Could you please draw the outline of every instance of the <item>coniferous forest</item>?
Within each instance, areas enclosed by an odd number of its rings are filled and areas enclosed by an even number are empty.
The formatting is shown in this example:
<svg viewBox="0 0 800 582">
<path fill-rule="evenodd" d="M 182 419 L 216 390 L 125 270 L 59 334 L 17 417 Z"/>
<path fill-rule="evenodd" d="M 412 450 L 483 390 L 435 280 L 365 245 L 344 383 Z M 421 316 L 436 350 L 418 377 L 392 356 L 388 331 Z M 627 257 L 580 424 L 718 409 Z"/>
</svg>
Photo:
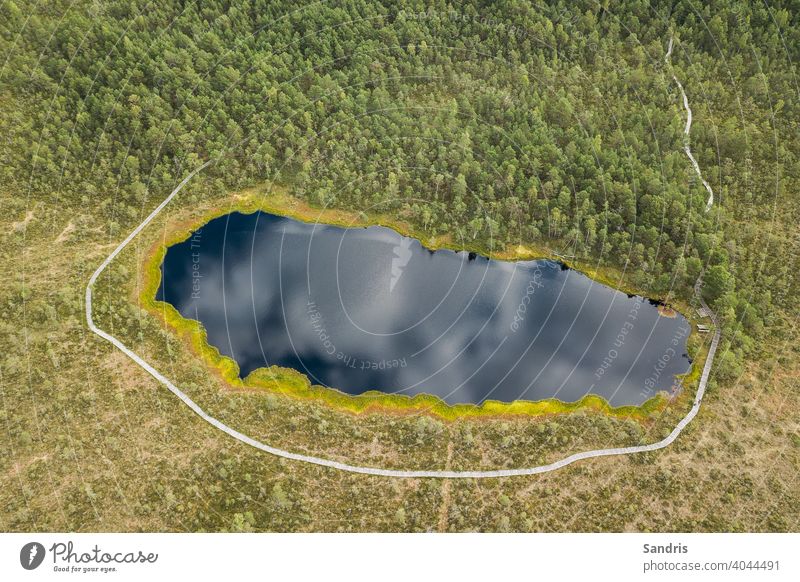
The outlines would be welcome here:
<svg viewBox="0 0 800 582">
<path fill-rule="evenodd" d="M 2 4 L 6 61 L 2 77 L 6 135 L 2 170 L 6 189 L 30 189 L 67 208 L 84 205 L 111 206 L 104 192 L 116 192 L 114 221 L 128 225 L 198 164 L 213 158 L 213 188 L 236 188 L 267 180 L 285 182 L 313 204 L 397 213 L 433 234 L 456 232 L 462 240 L 491 240 L 496 244 L 547 241 L 577 256 L 601 256 L 632 271 L 635 284 L 657 295 L 688 293 L 703 268 L 707 271 L 706 292 L 729 325 L 737 321 L 742 349 L 769 323 L 772 303 L 790 307 L 798 280 L 789 249 L 796 250 L 798 158 L 797 14 L 787 7 L 743 3 L 624 2 L 613 11 L 633 16 L 621 20 L 595 1 L 535 3 L 522 1 L 446 3 L 352 1 L 304 6 L 280 1 L 89 3 L 56 19 L 68 3 L 52 2 L 34 9 L 10 1 Z M 710 212 L 704 212 L 707 194 L 682 149 L 685 115 L 672 71 L 688 90 L 695 114 L 689 142 L 717 199 Z M 676 44 L 669 68 L 664 60 L 670 37 Z"/>
<path fill-rule="evenodd" d="M 40 241 L 90 236 L 94 251 L 75 246 L 51 260 L 65 279 L 30 274 L 6 280 L 0 334 L 7 349 L 0 377 L 19 386 L 42 385 L 60 403 L 58 377 L 40 366 L 67 366 L 53 329 L 73 325 L 66 353 L 85 345 L 81 301 L 90 272 L 193 170 L 211 160 L 181 205 L 267 183 L 280 185 L 311 206 L 396 216 L 428 236 L 448 237 L 469 249 L 524 247 L 549 249 L 624 276 L 630 287 L 651 297 L 688 304 L 701 274 L 704 295 L 724 329 L 713 380 L 734 385 L 748 373 L 767 383 L 773 374 L 748 371 L 748 362 L 796 361 L 795 318 L 800 289 L 797 259 L 800 249 L 800 4 L 796 1 L 497 0 L 432 1 L 140 0 L 0 1 L 0 178 L 7 221 L 6 265 L 20 258 L 36 272 L 37 255 L 24 250 Z M 17 456 L 37 444 L 33 421 L 7 411 L 3 416 Z M 46 208 L 70 223 L 54 230 L 35 224 Z M 222 528 L 209 514 L 167 528 Z M 9 528 L 25 524 L 37 511 L 15 506 Z M 708 192 L 684 150 L 689 146 L 715 198 L 707 210 Z M 20 350 L 29 342 L 45 355 L 32 365 Z M 422 528 L 423 518 L 410 512 L 394 525 Z M 36 331 L 29 336 L 9 322 L 24 315 Z M 713 522 L 670 521 L 686 529 L 717 528 Z M 753 523 L 756 529 L 797 527 L 795 521 Z M 775 378 L 796 399 L 796 375 Z M 119 309 L 119 320 L 134 330 L 140 317 Z M 797 432 L 781 450 L 798 458 Z M 687 113 L 677 78 L 694 115 L 686 138 Z M 599 509 L 587 528 L 608 528 Z M 796 502 L 798 493 L 782 490 L 773 499 Z M 557 529 L 552 523 L 518 524 L 509 527 Z M 727 484 L 718 496 L 748 497 Z M 734 429 L 739 420 L 728 420 L 715 434 Z M 655 516 L 646 527 L 666 527 Z M 137 514 L 151 516 L 155 501 Z M 729 528 L 747 527 L 730 516 Z M 0 463 L 12 474 L 9 454 Z M 55 529 L 76 523 L 67 517 Z"/>
</svg>

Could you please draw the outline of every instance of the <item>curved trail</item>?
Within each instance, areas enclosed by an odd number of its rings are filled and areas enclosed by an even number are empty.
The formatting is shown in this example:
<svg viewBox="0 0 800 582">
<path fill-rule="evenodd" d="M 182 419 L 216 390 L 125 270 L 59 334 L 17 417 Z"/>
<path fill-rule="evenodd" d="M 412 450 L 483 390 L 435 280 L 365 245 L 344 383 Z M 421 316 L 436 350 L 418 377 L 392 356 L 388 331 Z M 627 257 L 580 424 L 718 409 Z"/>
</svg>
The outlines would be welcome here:
<svg viewBox="0 0 800 582">
<path fill-rule="evenodd" d="M 720 329 L 715 315 L 709 310 L 715 329 L 714 335 L 702 373 L 692 408 L 667 437 L 660 441 L 648 445 L 592 450 L 574 454 L 553 463 L 528 468 L 474 471 L 414 470 L 396 470 L 359 466 L 308 455 L 295 453 L 267 445 L 235 430 L 207 413 L 174 384 L 119 340 L 96 326 L 92 317 L 92 291 L 97 279 L 119 253 L 148 225 L 194 176 L 209 165 L 208 161 L 188 175 L 156 209 L 109 255 L 92 275 L 86 289 L 85 300 L 85 313 L 89 329 L 118 348 L 180 399 L 194 412 L 208 423 L 237 440 L 263 451 L 285 458 L 350 472 L 379 476 L 409 478 L 488 478 L 533 475 L 556 470 L 580 460 L 601 457 L 623 455 L 659 450 L 671 444 L 698 413 L 705 391 L 720 337 Z M 702 306 L 709 309 L 700 295 L 701 280 L 697 281 L 695 291 Z"/>
<path fill-rule="evenodd" d="M 88 327 L 94 333 L 111 343 L 166 387 L 202 419 L 228 435 L 250 446 L 277 456 L 339 470 L 376 476 L 406 478 L 491 478 L 533 475 L 554 471 L 581 460 L 603 457 L 625 455 L 659 450 L 670 445 L 699 412 L 721 334 L 716 316 L 708 307 L 700 294 L 702 283 L 699 278 L 695 286 L 695 292 L 702 306 L 710 313 L 715 329 L 714 334 L 704 366 L 692 408 L 665 439 L 646 445 L 592 450 L 574 454 L 549 464 L 517 469 L 462 471 L 436 470 L 400 470 L 361 466 L 288 451 L 270 446 L 239 432 L 206 413 L 203 409 L 173 383 L 115 337 L 97 327 L 92 319 L 92 291 L 97 279 L 113 260 L 163 209 L 183 188 L 193 177 L 211 164 L 209 160 L 186 176 L 161 204 L 115 248 L 92 275 L 87 286 L 85 296 L 85 313 Z M 683 87 L 673 73 L 673 78 L 681 90 L 688 116 L 685 132 L 685 150 L 710 195 L 706 210 L 710 208 L 713 201 L 713 192 L 700 173 L 700 169 L 689 148 L 688 137 L 692 116 Z M 666 58 L 668 63 L 672 48 L 671 39 Z"/>
<path fill-rule="evenodd" d="M 671 77 L 677 85 L 682 95 L 683 105 L 687 112 L 687 119 L 684 131 L 684 151 L 690 160 L 695 171 L 709 194 L 705 209 L 707 213 L 713 205 L 714 197 L 713 191 L 708 182 L 703 178 L 701 170 L 690 148 L 690 140 L 689 136 L 693 118 L 692 111 L 689 105 L 688 98 L 682 85 L 673 72 Z M 665 58 L 665 63 L 671 67 L 671 63 L 670 59 L 673 46 L 673 39 L 670 38 L 667 52 Z"/>
</svg>

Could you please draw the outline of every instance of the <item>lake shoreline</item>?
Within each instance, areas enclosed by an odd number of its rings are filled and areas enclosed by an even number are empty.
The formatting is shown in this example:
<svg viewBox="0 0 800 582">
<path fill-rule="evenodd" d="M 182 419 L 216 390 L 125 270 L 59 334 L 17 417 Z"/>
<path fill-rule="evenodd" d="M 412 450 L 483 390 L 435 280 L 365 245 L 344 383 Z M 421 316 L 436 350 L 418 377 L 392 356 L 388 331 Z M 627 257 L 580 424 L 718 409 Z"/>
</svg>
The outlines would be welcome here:
<svg viewBox="0 0 800 582">
<path fill-rule="evenodd" d="M 156 300 L 156 293 L 161 283 L 161 266 L 168 247 L 187 240 L 196 230 L 215 218 L 235 212 L 250 214 L 261 211 L 306 222 L 316 222 L 348 228 L 379 226 L 391 228 L 401 235 L 414 238 L 428 251 L 446 250 L 474 253 L 495 260 L 552 260 L 597 282 L 591 274 L 576 268 L 546 249 L 534 251 L 529 245 L 484 254 L 480 250 L 460 249 L 445 237 L 434 238 L 419 236 L 409 224 L 384 214 L 370 217 L 361 213 L 331 209 L 325 210 L 317 209 L 276 189 L 274 195 L 268 195 L 257 187 L 234 194 L 223 203 L 214 204 L 169 229 L 161 240 L 154 241 L 146 255 L 138 299 L 147 312 L 162 320 L 186 342 L 227 386 L 236 390 L 266 390 L 300 399 L 320 401 L 349 413 L 429 414 L 445 420 L 510 416 L 537 416 L 568 413 L 583 410 L 642 421 L 651 420 L 661 414 L 669 403 L 682 401 L 688 391 L 685 385 L 671 397 L 661 391 L 641 404 L 612 407 L 603 397 L 591 394 L 573 402 L 565 402 L 554 398 L 505 402 L 487 400 L 478 404 L 448 404 L 436 396 L 425 394 L 410 396 L 372 391 L 351 395 L 333 388 L 313 385 L 304 374 L 288 368 L 258 368 L 243 379 L 239 377 L 239 365 L 208 343 L 205 330 L 199 322 L 183 318 L 171 304 Z M 678 378 L 682 385 L 692 378 L 700 362 L 695 357 L 688 372 Z M 613 288 L 630 295 L 646 296 L 612 285 Z M 650 299 L 651 303 L 668 307 L 663 301 Z"/>
</svg>

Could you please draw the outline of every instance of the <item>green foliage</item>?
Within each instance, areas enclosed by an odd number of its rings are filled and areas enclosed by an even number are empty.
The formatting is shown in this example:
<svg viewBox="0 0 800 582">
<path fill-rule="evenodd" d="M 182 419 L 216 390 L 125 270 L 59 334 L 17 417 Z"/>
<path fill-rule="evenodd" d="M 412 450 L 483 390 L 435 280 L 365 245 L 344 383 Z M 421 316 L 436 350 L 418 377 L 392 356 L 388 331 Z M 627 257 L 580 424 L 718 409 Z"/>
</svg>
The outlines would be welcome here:
<svg viewBox="0 0 800 582">
<path fill-rule="evenodd" d="M 7 191 L 35 193 L 40 199 L 76 210 L 90 206 L 102 213 L 112 236 L 136 223 L 192 169 L 214 158 L 197 189 L 214 194 L 267 180 L 283 183 L 312 204 L 397 215 L 432 236 L 448 235 L 467 247 L 541 243 L 587 260 L 599 259 L 628 273 L 632 283 L 662 297 L 691 297 L 691 286 L 705 268 L 706 291 L 744 350 L 760 337 L 774 305 L 790 307 L 797 298 L 798 274 L 791 261 L 800 174 L 798 132 L 778 121 L 800 118 L 793 62 L 800 61 L 798 13 L 783 6 L 712 1 L 696 9 L 686 2 L 659 9 L 628 0 L 609 6 L 592 0 L 531 2 L 463 3 L 355 0 L 343 4 L 250 0 L 179 1 L 55 1 L 23 8 L 13 2 L 3 3 L 0 46 L 8 61 L 0 74 L 0 124 L 6 137 L 0 176 Z M 684 114 L 671 73 L 681 78 L 695 110 L 690 144 L 717 196 L 711 212 L 704 212 L 706 194 L 683 151 Z M 47 306 L 34 305 L 33 315 L 44 322 L 55 316 Z M 670 70 L 663 64 L 668 39 L 676 39 Z"/>
<path fill-rule="evenodd" d="M 0 284 L 3 453 L 0 457 L 0 520 L 4 531 L 259 531 L 452 530 L 797 531 L 798 475 L 800 439 L 797 434 L 797 231 L 800 182 L 797 81 L 799 12 L 791 3 L 588 1 L 431 2 L 352 0 L 346 2 L 78 0 L 16 1 L 0 2 L 0 118 L 3 202 L 0 254 L 8 274 Z M 507 243 L 563 252 L 611 285 L 611 272 L 659 295 L 688 296 L 702 271 L 725 333 L 700 415 L 667 451 L 577 464 L 542 478 L 446 482 L 434 480 L 388 480 L 333 471 L 283 460 L 234 442 L 159 390 L 155 382 L 85 328 L 83 301 L 88 276 L 107 253 L 192 169 L 211 157 L 218 160 L 172 202 L 184 211 L 230 203 L 230 189 L 271 180 L 310 203 L 392 217 L 423 234 L 451 235 L 450 244 L 496 249 Z M 650 412 L 651 424 L 626 420 L 631 411 L 610 411 L 597 402 L 575 408 L 549 401 L 534 410 L 543 420 L 490 402 L 486 409 L 504 417 L 428 423 L 400 414 L 351 414 L 302 399 L 254 391 L 223 392 L 176 334 L 133 307 L 142 253 L 165 234 L 160 226 L 146 230 L 137 252 L 123 253 L 96 289 L 95 317 L 131 346 L 169 363 L 168 374 L 216 415 L 267 443 L 371 466 L 465 469 L 534 466 L 585 449 L 638 444 L 662 437 L 691 405 L 692 393 Z M 706 196 L 682 150 L 685 115 L 663 58 L 668 37 L 674 34 L 673 71 L 684 85 L 695 114 L 689 143 L 717 197 L 708 215 L 703 208 Z M 691 335 L 690 354 L 701 362 L 709 336 Z"/>
<path fill-rule="evenodd" d="M 722 265 L 713 265 L 704 276 L 704 285 L 703 289 L 705 296 L 713 302 L 717 302 L 719 299 L 733 290 L 734 283 L 732 278 L 726 267 Z"/>
</svg>

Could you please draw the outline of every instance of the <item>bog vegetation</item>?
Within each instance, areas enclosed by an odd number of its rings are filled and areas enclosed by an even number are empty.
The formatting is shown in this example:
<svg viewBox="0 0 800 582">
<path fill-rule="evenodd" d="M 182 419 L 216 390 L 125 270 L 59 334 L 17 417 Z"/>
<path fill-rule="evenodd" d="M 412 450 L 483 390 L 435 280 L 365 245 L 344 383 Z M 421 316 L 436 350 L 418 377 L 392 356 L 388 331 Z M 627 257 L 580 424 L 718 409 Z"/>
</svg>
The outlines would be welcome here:
<svg viewBox="0 0 800 582">
<path fill-rule="evenodd" d="M 0 180 L 3 208 L 0 256 L 9 273 L 0 280 L 1 411 L 0 529 L 419 529 L 547 529 L 796 530 L 798 500 L 797 349 L 796 333 L 800 120 L 800 15 L 791 2 L 594 0 L 409 1 L 165 0 L 6 0 L 0 4 Z M 687 299 L 699 274 L 704 271 L 705 293 L 724 325 L 724 338 L 701 415 L 669 450 L 657 454 L 581 464 L 543 478 L 475 483 L 381 481 L 284 462 L 232 442 L 155 388 L 126 359 L 84 329 L 82 297 L 90 274 L 114 246 L 158 204 L 187 173 L 209 159 L 216 160 L 175 202 L 183 208 L 224 200 L 230 191 L 270 182 L 317 206 L 395 215 L 433 236 L 449 235 L 466 246 L 541 245 L 597 265 L 653 297 Z M 538 421 L 477 424 L 365 417 L 356 419 L 275 395 L 223 394 L 196 363 L 175 357 L 170 372 L 221 416 L 227 413 L 266 442 L 312 451 L 370 464 L 473 468 L 488 460 L 500 466 L 532 465 L 593 446 L 651 441 L 674 427 L 684 411 L 670 408 L 654 428 L 599 415 L 571 414 Z M 181 353 L 182 345 L 130 302 L 139 265 L 131 252 L 101 284 L 131 292 L 125 296 L 98 289 L 97 319 L 161 358 Z M 715 205 L 705 213 L 706 194 L 683 150 L 686 115 L 671 73 L 683 83 L 694 113 L 690 146 L 715 194 Z M 663 61 L 670 38 L 675 40 L 670 66 Z"/>
<path fill-rule="evenodd" d="M 354 1 L 303 5 L 282 1 L 126 2 L 52 2 L 33 8 L 7 1 L 2 7 L 7 63 L 2 73 L 5 103 L 14 102 L 22 117 L 5 114 L 10 126 L 2 172 L 7 190 L 31 189 L 67 208 L 92 204 L 108 210 L 108 220 L 127 226 L 134 223 L 187 172 L 213 157 L 207 186 L 220 190 L 268 180 L 291 184 L 294 192 L 316 204 L 395 213 L 433 234 L 452 233 L 468 246 L 472 239 L 498 244 L 546 241 L 570 255 L 597 257 L 630 271 L 635 285 L 663 297 L 670 293 L 686 297 L 702 269 L 706 270 L 706 292 L 726 323 L 737 357 L 750 350 L 770 320 L 772 303 L 789 306 L 798 279 L 791 261 L 775 252 L 797 212 L 798 163 L 797 100 L 797 17 L 778 5 L 714 2 L 698 7 L 684 2 L 655 5 L 629 0 L 615 7 L 615 14 L 636 15 L 622 20 L 594 1 L 568 2 L 435 3 Z M 668 40 L 675 37 L 672 67 L 687 89 L 696 114 L 690 144 L 718 198 L 710 213 L 703 212 L 706 195 L 681 147 L 685 113 L 664 60 Z"/>
</svg>

